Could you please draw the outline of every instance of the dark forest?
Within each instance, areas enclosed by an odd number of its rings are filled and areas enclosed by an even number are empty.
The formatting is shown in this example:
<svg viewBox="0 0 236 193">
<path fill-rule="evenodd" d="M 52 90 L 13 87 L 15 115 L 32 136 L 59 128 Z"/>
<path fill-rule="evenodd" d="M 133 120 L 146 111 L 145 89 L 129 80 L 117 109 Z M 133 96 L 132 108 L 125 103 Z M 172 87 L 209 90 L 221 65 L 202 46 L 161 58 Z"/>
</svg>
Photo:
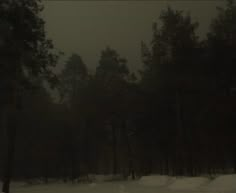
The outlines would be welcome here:
<svg viewBox="0 0 236 193">
<path fill-rule="evenodd" d="M 217 15 L 212 21 L 205 39 L 200 39 L 196 33 L 199 23 L 192 20 L 191 15 L 183 11 L 176 10 L 169 6 L 162 10 L 158 22 L 149 25 L 152 32 L 152 42 L 147 44 L 145 40 L 140 40 L 140 56 L 143 65 L 137 74 L 133 72 L 128 68 L 129 61 L 117 53 L 116 49 L 111 46 L 104 47 L 97 62 L 96 72 L 90 72 L 80 53 L 72 53 L 65 63 L 64 69 L 58 75 L 53 71 L 64 51 L 55 51 L 52 39 L 48 39 L 45 30 L 45 21 L 39 16 L 43 8 L 40 0 L 0 0 L 0 135 L 0 176 L 3 182 L 2 192 L 9 193 L 10 180 L 24 180 L 30 183 L 34 179 L 41 179 L 46 183 L 51 179 L 60 179 L 65 182 L 74 182 L 89 181 L 89 174 L 111 174 L 115 176 L 119 175 L 124 179 L 128 178 L 137 179 L 144 175 L 157 174 L 175 176 L 194 176 L 222 174 L 232 174 L 236 172 L 236 65 L 236 6 L 234 0 L 225 0 L 225 7 L 217 7 Z M 51 95 L 51 90 L 57 91 L 59 100 L 55 101 Z"/>
</svg>

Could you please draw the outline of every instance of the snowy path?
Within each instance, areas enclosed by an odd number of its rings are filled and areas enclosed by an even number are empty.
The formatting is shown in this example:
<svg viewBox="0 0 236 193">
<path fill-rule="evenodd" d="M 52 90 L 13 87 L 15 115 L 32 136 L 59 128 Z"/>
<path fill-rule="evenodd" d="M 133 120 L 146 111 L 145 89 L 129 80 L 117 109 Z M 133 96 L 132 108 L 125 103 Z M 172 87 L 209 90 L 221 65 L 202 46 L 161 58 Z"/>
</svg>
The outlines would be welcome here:
<svg viewBox="0 0 236 193">
<path fill-rule="evenodd" d="M 206 178 L 202 177 L 192 178 L 172 178 L 165 176 L 151 176 L 145 177 L 140 180 L 134 181 L 106 182 L 93 183 L 89 184 L 71 184 L 55 183 L 49 184 L 27 185 L 23 183 L 13 183 L 11 190 L 12 193 L 236 193 L 236 175 L 226 175 L 224 176 L 220 176 L 214 180 L 210 180 Z"/>
<path fill-rule="evenodd" d="M 63 185 L 43 185 L 36 187 L 22 187 L 14 188 L 12 189 L 12 193 L 214 193 L 224 193 L 221 191 L 214 191 L 194 190 L 171 190 L 167 188 L 163 187 L 162 188 L 154 187 L 142 187 L 144 186 L 125 184 L 125 185 L 121 183 L 121 184 L 101 184 L 91 187 L 84 185 L 69 186 Z"/>
</svg>

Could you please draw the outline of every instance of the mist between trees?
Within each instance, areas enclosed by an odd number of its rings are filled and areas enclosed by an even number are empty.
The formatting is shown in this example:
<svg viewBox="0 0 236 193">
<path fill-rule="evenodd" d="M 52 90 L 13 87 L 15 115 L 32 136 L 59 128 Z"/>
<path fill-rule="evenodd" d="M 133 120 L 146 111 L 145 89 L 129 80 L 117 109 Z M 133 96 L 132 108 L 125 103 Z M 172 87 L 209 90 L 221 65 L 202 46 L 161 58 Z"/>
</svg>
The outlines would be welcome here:
<svg viewBox="0 0 236 193">
<path fill-rule="evenodd" d="M 9 185 L 11 178 L 30 180 L 34 178 L 41 178 L 46 182 L 51 178 L 75 181 L 84 179 L 89 180 L 88 174 L 120 174 L 125 179 L 129 176 L 136 177 L 154 173 L 172 175 L 188 175 L 193 176 L 205 174 L 213 175 L 217 173 L 232 173 L 236 171 L 236 97 L 236 72 L 235 61 L 236 39 L 236 7 L 233 0 L 227 0 L 225 8 L 218 8 L 218 16 L 212 20 L 206 39 L 200 41 L 195 31 L 199 24 L 192 21 L 191 16 L 181 11 L 174 10 L 170 7 L 164 9 L 160 15 L 160 22 L 153 24 L 153 34 L 151 44 L 141 43 L 140 47 L 142 55 L 143 66 L 137 79 L 135 74 L 130 72 L 127 66 L 128 61 L 117 53 L 115 49 L 107 47 L 102 50 L 95 73 L 89 73 L 87 67 L 79 53 L 72 54 L 68 59 L 62 72 L 57 75 L 53 74 L 52 69 L 57 63 L 61 53 L 56 53 L 53 48 L 53 42 L 45 37 L 44 22 L 39 15 L 43 8 L 38 0 L 11 1 L 4 0 L 0 1 L 0 48 L 1 52 L 0 61 L 1 110 L 0 161 L 0 172 L 3 182 L 3 192 L 9 192 Z M 55 102 L 43 85 L 46 80 L 60 95 L 60 101 Z"/>
</svg>

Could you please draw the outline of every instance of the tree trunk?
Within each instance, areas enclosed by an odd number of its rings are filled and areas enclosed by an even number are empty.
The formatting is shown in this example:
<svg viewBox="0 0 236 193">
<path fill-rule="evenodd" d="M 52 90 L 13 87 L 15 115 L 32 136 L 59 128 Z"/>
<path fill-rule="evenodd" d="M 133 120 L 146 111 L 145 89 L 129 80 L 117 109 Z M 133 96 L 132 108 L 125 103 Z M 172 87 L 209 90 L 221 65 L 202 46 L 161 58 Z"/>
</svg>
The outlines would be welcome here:
<svg viewBox="0 0 236 193">
<path fill-rule="evenodd" d="M 176 156 L 176 174 L 179 175 L 183 175 L 184 169 L 184 163 L 183 165 L 184 160 L 184 156 L 183 135 L 183 123 L 182 108 L 181 93 L 179 89 L 176 92 L 176 107 L 177 123 L 177 127 L 176 144 L 177 149 Z"/>
<path fill-rule="evenodd" d="M 16 127 L 16 116 L 15 113 L 11 118 L 13 119 L 9 120 L 8 118 L 7 123 L 6 133 L 7 137 L 7 147 L 6 158 L 5 167 L 3 175 L 3 181 L 2 192 L 7 193 L 9 193 L 10 189 L 10 184 L 13 168 L 13 164 L 15 148 Z"/>
<path fill-rule="evenodd" d="M 85 154 L 86 158 L 86 163 L 87 161 L 86 168 L 86 173 L 87 173 L 86 175 L 90 173 L 91 169 L 90 165 L 91 165 L 90 155 L 89 151 L 90 153 L 90 140 L 91 142 L 90 137 L 90 130 L 91 124 L 89 119 L 87 118 L 85 123 L 85 127 L 86 131 L 85 130 L 86 134 L 86 156 Z"/>
<path fill-rule="evenodd" d="M 117 173 L 117 144 L 116 131 L 113 121 L 112 121 L 111 125 L 112 129 L 112 133 L 113 147 L 113 174 L 116 175 Z"/>
<path fill-rule="evenodd" d="M 131 147 L 130 141 L 129 139 L 128 128 L 126 124 L 126 122 L 124 119 L 122 125 L 124 131 L 126 142 L 128 154 L 129 160 L 128 166 L 128 170 L 129 174 L 127 175 L 131 175 L 131 176 L 134 181 L 135 177 L 135 173 L 134 162 L 134 157 Z"/>
</svg>

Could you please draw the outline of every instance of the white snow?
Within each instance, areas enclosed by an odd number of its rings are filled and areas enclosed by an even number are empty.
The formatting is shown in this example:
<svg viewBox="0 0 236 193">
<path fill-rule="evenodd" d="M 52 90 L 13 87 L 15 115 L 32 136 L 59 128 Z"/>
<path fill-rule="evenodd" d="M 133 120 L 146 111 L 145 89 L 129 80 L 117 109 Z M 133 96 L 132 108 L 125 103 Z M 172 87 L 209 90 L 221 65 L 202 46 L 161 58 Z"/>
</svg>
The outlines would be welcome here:
<svg viewBox="0 0 236 193">
<path fill-rule="evenodd" d="M 209 184 L 206 188 L 206 190 L 213 192 L 228 192 L 228 191 L 232 192 L 236 192 L 236 175 L 223 175 L 218 177 L 210 183 Z"/>
<path fill-rule="evenodd" d="M 179 177 L 177 178 L 176 178 L 174 182 L 168 186 L 169 189 L 176 190 L 196 190 L 202 187 L 202 186 L 208 184 L 210 180 L 208 178 L 204 177 Z"/>
<path fill-rule="evenodd" d="M 121 175 L 101 175 L 93 174 L 89 174 L 88 177 L 91 181 L 95 182 L 99 182 L 112 181 L 117 181 L 123 179 Z"/>
<path fill-rule="evenodd" d="M 107 181 L 107 179 L 111 180 L 111 176 L 97 176 L 97 175 L 93 178 L 100 178 L 100 181 L 93 182 L 89 183 L 69 183 L 65 184 L 61 182 L 52 182 L 48 184 L 37 184 L 31 185 L 21 182 L 13 182 L 11 186 L 11 193 L 236 193 L 236 175 L 224 175 L 220 176 L 213 180 L 206 177 L 173 177 L 156 175 L 150 176 L 143 176 L 140 180 L 130 181 Z"/>
<path fill-rule="evenodd" d="M 163 186 L 167 185 L 173 181 L 173 178 L 169 176 L 163 175 L 155 175 L 153 176 L 144 176 L 139 180 L 139 184 L 146 186 L 157 186 L 155 187 Z"/>
</svg>

